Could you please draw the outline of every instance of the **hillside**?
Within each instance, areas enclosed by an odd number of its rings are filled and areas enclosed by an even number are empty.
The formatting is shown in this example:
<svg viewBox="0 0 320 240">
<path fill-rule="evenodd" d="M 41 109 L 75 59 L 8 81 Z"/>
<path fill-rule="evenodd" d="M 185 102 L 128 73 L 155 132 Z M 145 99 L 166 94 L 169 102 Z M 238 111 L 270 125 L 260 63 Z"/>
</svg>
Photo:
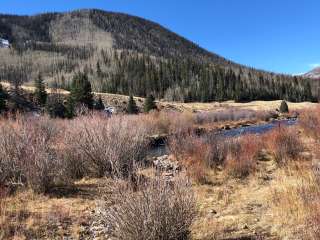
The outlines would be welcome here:
<svg viewBox="0 0 320 240">
<path fill-rule="evenodd" d="M 38 73 L 42 74 L 49 86 L 69 89 L 70 81 L 75 72 L 82 71 L 86 72 L 92 84 L 94 91 L 114 93 L 127 95 L 131 93 L 137 96 L 144 97 L 149 94 L 155 95 L 158 99 L 187 102 L 194 101 L 208 102 L 213 101 L 221 101 L 233 99 L 239 101 L 285 99 L 292 101 L 306 101 L 314 100 L 316 93 L 312 93 L 310 81 L 304 78 L 272 73 L 258 70 L 237 64 L 218 55 L 207 51 L 188 40 L 164 28 L 158 24 L 136 17 L 124 14 L 107 12 L 99 10 L 80 10 L 67 13 L 49 13 L 31 16 L 0 15 L 0 37 L 9 40 L 12 49 L 0 49 L 0 80 L 10 82 L 14 84 L 33 81 Z"/>
<path fill-rule="evenodd" d="M 320 79 L 320 67 L 318 67 L 309 72 L 303 75 L 306 76 L 304 77 L 315 79 Z"/>
<path fill-rule="evenodd" d="M 217 64 L 231 64 L 231 62 L 215 54 L 211 53 L 182 37 L 170 31 L 155 23 L 141 18 L 119 13 L 106 12 L 99 10 L 81 10 L 68 13 L 49 13 L 33 16 L 24 16 L 0 15 L 0 27 L 2 37 L 9 39 L 13 43 L 20 44 L 29 41 L 52 43 L 58 42 L 63 43 L 91 43 L 95 45 L 99 45 L 99 41 L 109 41 L 109 47 L 113 47 L 117 49 L 129 49 L 154 56 L 171 57 L 189 57 L 209 60 Z"/>
</svg>

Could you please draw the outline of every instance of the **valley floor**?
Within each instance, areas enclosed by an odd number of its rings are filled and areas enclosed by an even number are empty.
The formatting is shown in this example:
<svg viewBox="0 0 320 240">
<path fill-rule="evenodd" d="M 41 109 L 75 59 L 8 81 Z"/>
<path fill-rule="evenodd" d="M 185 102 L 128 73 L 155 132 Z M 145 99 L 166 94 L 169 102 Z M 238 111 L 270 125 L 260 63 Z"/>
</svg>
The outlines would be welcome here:
<svg viewBox="0 0 320 240">
<path fill-rule="evenodd" d="M 114 154 L 115 158 L 125 150 L 124 146 L 129 146 L 128 138 L 131 142 L 139 131 L 145 133 L 146 128 L 159 132 L 181 131 L 181 135 L 175 134 L 169 142 L 171 155 L 165 158 L 181 165 L 180 172 L 160 171 L 151 166 L 156 157 L 137 173 L 142 179 L 153 180 L 159 175 L 170 181 L 175 181 L 176 176 L 187 175 L 192 181 L 191 189 L 195 192 L 197 214 L 190 229 L 192 240 L 246 240 L 277 239 L 296 240 L 300 239 L 313 240 L 317 238 L 320 215 L 318 175 L 319 166 L 318 135 L 320 128 L 320 108 L 313 111 L 303 111 L 300 123 L 292 129 L 276 129 L 266 135 L 238 137 L 233 143 L 223 139 L 206 139 L 190 133 L 191 120 L 196 121 L 188 115 L 163 115 L 156 113 L 135 116 L 106 119 L 99 115 L 85 116 L 72 120 L 33 119 L 36 124 L 30 126 L 24 117 L 17 121 L 4 119 L 0 126 L 2 133 L 12 137 L 8 140 L 20 142 L 13 137 L 29 132 L 47 129 L 49 136 L 57 134 L 52 141 L 50 151 L 61 158 L 66 158 L 63 163 L 70 164 L 68 169 L 58 166 L 75 174 L 74 169 L 80 160 L 83 165 L 81 171 L 88 175 L 77 181 L 53 186 L 46 193 L 38 194 L 24 187 L 13 193 L 5 192 L 5 188 L 0 188 L 0 239 L 111 239 L 103 221 L 104 216 L 100 204 L 114 204 L 112 188 L 119 184 L 119 180 L 108 178 L 98 178 L 90 177 L 96 167 L 82 154 L 89 152 L 99 159 L 107 147 L 111 149 L 109 154 Z M 210 104 L 175 104 L 176 107 L 208 110 Z M 255 110 L 262 102 L 250 103 L 244 105 L 228 102 L 229 106 L 244 106 Z M 290 108 L 298 108 L 305 106 L 317 106 L 310 103 L 289 104 Z M 8 144 L 0 142 L 2 151 L 8 151 Z M 275 101 L 265 105 L 273 109 L 279 102 Z M 30 175 L 30 187 L 38 176 Z M 223 161 L 218 163 L 219 153 L 224 156 Z M 17 135 L 10 135 L 13 128 Z M 137 132 L 133 132 L 132 126 L 136 126 Z M 226 106 L 217 104 L 218 109 Z M 32 135 L 37 141 L 39 135 Z M 31 173 L 27 167 L 26 176 Z M 136 138 L 137 150 L 140 145 Z M 6 132 L 10 123 L 12 127 Z M 116 140 L 118 145 L 113 149 Z"/>
<path fill-rule="evenodd" d="M 190 112 L 213 111 L 220 111 L 228 109 L 246 110 L 259 111 L 274 111 L 279 108 L 282 100 L 275 100 L 273 101 L 255 101 L 242 103 L 238 103 L 234 101 L 203 103 L 196 102 L 192 103 L 182 103 L 174 102 L 158 101 L 157 104 L 160 110 L 170 110 L 184 112 Z M 93 93 L 97 96 L 101 96 L 106 105 L 114 107 L 121 111 L 126 108 L 128 100 L 128 96 L 118 94 L 102 93 Z M 304 102 L 298 103 L 287 102 L 290 110 L 302 110 L 308 108 L 312 108 L 317 106 L 317 103 L 308 102 Z M 68 91 L 61 89 L 55 90 L 51 89 L 47 89 L 47 92 L 50 93 L 57 92 L 64 95 L 69 93 Z M 139 97 L 135 97 L 136 102 L 138 107 L 143 108 L 144 98 Z M 36 89 L 32 86 L 26 85 L 21 87 L 25 90 L 33 92 Z M 1 82 L 2 86 L 9 87 L 11 85 L 5 82 Z"/>
<path fill-rule="evenodd" d="M 301 239 L 301 235 L 295 235 L 295 228 L 300 226 L 284 225 L 283 220 L 279 220 L 279 216 L 274 211 L 274 192 L 285 183 L 283 179 L 287 177 L 294 181 L 300 175 L 286 175 L 286 171 L 277 167 L 272 159 L 258 162 L 258 170 L 255 175 L 243 180 L 228 178 L 221 169 L 210 173 L 210 183 L 203 185 L 194 185 L 193 188 L 197 197 L 199 212 L 192 228 L 192 239 L 197 240 L 223 239 L 224 240 L 249 239 L 285 239 L 296 240 Z M 16 233 L 13 239 L 60 239 L 64 237 L 70 239 L 105 239 L 104 227 L 99 222 L 99 201 L 113 182 L 109 179 L 85 179 L 78 181 L 71 189 L 57 188 L 48 195 L 37 195 L 29 191 L 19 193 L 12 197 L 6 199 L 2 204 L 6 206 L 4 214 L 0 219 L 0 225 L 8 228 Z"/>
</svg>

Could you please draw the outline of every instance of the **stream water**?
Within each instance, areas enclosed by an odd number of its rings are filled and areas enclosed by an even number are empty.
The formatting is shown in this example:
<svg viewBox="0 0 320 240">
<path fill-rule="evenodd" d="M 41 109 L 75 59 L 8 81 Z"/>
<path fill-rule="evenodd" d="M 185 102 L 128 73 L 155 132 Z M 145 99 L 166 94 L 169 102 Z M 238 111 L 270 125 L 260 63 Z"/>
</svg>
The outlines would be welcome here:
<svg viewBox="0 0 320 240">
<path fill-rule="evenodd" d="M 271 122 L 263 124 L 249 126 L 232 129 L 228 130 L 224 130 L 220 132 L 216 134 L 222 136 L 227 137 L 236 137 L 247 134 L 262 134 L 272 130 L 276 128 L 285 127 L 291 126 L 296 124 L 298 120 L 296 119 L 290 119 L 288 120 L 275 120 Z"/>
<path fill-rule="evenodd" d="M 251 126 L 241 127 L 233 129 L 220 131 L 215 133 L 217 136 L 230 138 L 237 137 L 248 134 L 263 134 L 276 128 L 285 127 L 289 127 L 294 125 L 297 124 L 298 120 L 296 119 L 290 119 L 286 120 L 274 120 L 274 121 L 263 124 L 253 125 Z M 165 143 L 153 147 L 150 149 L 148 155 L 151 157 L 156 157 L 161 156 L 167 154 L 169 154 L 169 151 Z"/>
</svg>

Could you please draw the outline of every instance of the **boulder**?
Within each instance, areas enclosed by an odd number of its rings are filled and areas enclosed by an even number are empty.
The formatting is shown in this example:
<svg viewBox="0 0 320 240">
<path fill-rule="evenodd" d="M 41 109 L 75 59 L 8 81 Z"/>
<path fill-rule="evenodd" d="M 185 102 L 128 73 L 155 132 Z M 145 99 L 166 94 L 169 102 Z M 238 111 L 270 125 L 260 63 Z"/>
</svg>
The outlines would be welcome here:
<svg viewBox="0 0 320 240">
<path fill-rule="evenodd" d="M 176 161 L 172 161 L 169 155 L 164 155 L 159 157 L 158 157 L 153 161 L 153 165 L 154 165 L 156 169 L 163 171 L 167 171 L 165 172 L 171 171 L 175 172 L 180 170 L 181 169 L 179 165 Z"/>
</svg>

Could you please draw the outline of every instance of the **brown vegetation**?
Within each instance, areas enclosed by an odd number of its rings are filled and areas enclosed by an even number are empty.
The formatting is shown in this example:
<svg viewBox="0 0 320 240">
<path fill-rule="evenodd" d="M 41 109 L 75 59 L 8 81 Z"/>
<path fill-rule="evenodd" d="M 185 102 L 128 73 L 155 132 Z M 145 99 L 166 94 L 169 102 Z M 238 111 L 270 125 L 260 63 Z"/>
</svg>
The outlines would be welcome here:
<svg viewBox="0 0 320 240">
<path fill-rule="evenodd" d="M 265 139 L 267 146 L 274 155 L 276 161 L 279 165 L 283 165 L 289 161 L 293 160 L 297 160 L 299 158 L 299 154 L 304 151 L 305 148 L 303 143 L 296 128 L 287 129 L 281 128 L 279 128 L 266 135 Z"/>
<path fill-rule="evenodd" d="M 129 177 L 134 171 L 134 170 L 145 157 L 147 144 L 147 129 L 135 118 L 125 117 L 118 117 L 106 120 L 104 117 L 94 116 L 77 118 L 70 123 L 65 135 L 65 151 L 69 153 L 69 158 L 74 164 L 77 160 L 80 166 L 87 171 L 81 175 L 90 175 L 90 173 L 100 177 L 104 176 Z"/>
<path fill-rule="evenodd" d="M 110 229 L 111 235 L 120 240 L 152 239 L 157 240 L 168 239 L 166 240 L 189 239 L 190 233 L 190 227 L 196 215 L 196 202 L 189 181 L 185 178 L 180 178 L 171 183 L 160 179 L 156 179 L 149 183 L 140 184 L 138 193 L 131 189 L 118 186 L 114 194 L 114 200 L 115 204 L 110 207 L 106 206 L 102 206 L 104 214 L 104 219 L 106 227 Z"/>
<path fill-rule="evenodd" d="M 147 131 L 137 119 L 117 117 L 112 119 L 108 119 L 102 116 L 94 115 L 79 118 L 71 121 L 55 120 L 44 117 L 39 118 L 18 116 L 17 119 L 13 119 L 3 120 L 0 126 L 0 132 L 2 137 L 0 143 L 0 153 L 1 185 L 13 187 L 18 186 L 27 186 L 38 192 L 47 192 L 54 185 L 58 183 L 68 183 L 68 178 L 75 179 L 78 177 L 91 176 L 108 176 L 127 177 L 133 173 L 135 168 L 144 158 L 146 151 L 146 141 Z"/>
<path fill-rule="evenodd" d="M 49 119 L 45 116 L 38 117 L 22 115 L 0 119 L 0 171 L 0 235 L 7 239 L 31 238 L 52 239 L 63 236 L 86 239 L 90 234 L 91 224 L 98 222 L 103 230 L 117 239 L 242 239 L 282 239 L 287 236 L 297 239 L 319 239 L 319 230 L 320 208 L 317 200 L 320 196 L 319 181 L 318 124 L 318 110 L 302 113 L 297 126 L 281 127 L 262 135 L 246 135 L 235 138 L 229 138 L 213 134 L 198 136 L 194 130 L 197 114 L 170 112 L 156 112 L 131 116 L 119 115 L 108 118 L 101 114 L 93 113 L 70 120 Z M 171 160 L 177 160 L 183 169 L 181 173 L 174 173 L 172 177 L 149 168 L 150 164 L 145 164 L 147 159 L 148 140 L 151 135 L 167 133 Z M 95 199 L 104 200 L 96 205 Z"/>
</svg>

